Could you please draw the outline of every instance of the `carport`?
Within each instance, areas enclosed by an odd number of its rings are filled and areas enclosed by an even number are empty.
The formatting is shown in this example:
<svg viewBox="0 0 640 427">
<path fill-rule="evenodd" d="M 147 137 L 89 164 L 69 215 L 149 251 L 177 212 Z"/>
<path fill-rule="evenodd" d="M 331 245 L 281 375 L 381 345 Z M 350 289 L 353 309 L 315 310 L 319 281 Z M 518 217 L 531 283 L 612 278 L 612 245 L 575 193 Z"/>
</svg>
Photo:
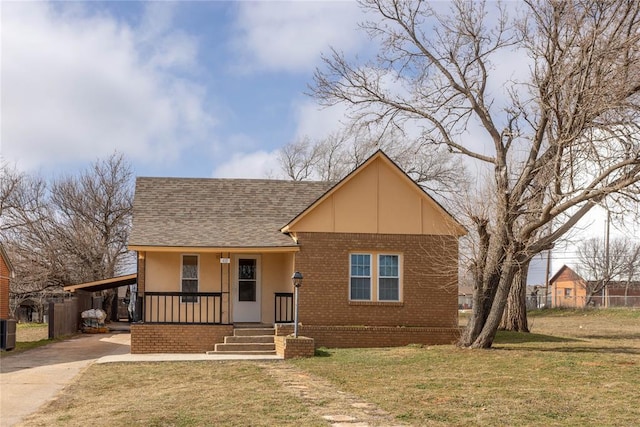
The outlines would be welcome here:
<svg viewBox="0 0 640 427">
<path fill-rule="evenodd" d="M 125 275 L 101 280 L 65 286 L 64 290 L 74 293 L 77 298 L 78 304 L 77 303 L 78 318 L 80 312 L 93 308 L 101 308 L 101 296 L 96 296 L 95 293 L 106 290 L 119 288 L 124 286 L 135 285 L 137 282 L 137 273 Z M 136 320 L 136 314 L 141 312 L 140 302 L 136 297 L 136 292 L 132 292 L 129 303 L 134 312 L 133 319 Z M 118 316 L 117 309 L 121 302 L 122 298 L 118 298 L 112 313 L 112 318 L 118 320 Z"/>
</svg>

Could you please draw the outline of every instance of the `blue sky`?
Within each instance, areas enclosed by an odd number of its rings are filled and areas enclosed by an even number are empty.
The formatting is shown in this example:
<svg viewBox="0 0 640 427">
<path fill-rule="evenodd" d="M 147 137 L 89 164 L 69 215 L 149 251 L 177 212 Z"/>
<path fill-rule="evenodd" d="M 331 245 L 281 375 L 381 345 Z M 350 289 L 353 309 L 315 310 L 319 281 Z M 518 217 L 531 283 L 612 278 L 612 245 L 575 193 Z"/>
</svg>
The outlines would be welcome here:
<svg viewBox="0 0 640 427">
<path fill-rule="evenodd" d="M 25 171 L 46 175 L 77 171 L 99 157 L 105 157 L 117 149 L 130 159 L 137 175 L 255 177 L 278 176 L 277 148 L 302 136 L 320 137 L 339 127 L 343 109 L 322 110 L 305 93 L 321 54 L 333 46 L 350 54 L 368 52 L 367 38 L 356 26 L 364 18 L 354 2 L 119 2 L 2 2 L 2 112 L 1 157 Z"/>
<path fill-rule="evenodd" d="M 1 2 L 0 94 L 0 154 L 3 160 L 26 172 L 51 176 L 78 171 L 118 150 L 126 155 L 138 176 L 233 177 L 279 177 L 277 149 L 300 137 L 320 138 L 339 128 L 345 112 L 343 107 L 321 109 L 312 98 L 305 95 L 316 67 L 321 65 L 320 55 L 332 46 L 350 56 L 366 57 L 376 50 L 358 26 L 365 18 L 355 2 L 346 1 L 248 2 L 202 1 L 186 2 Z M 526 63 L 507 56 L 493 72 L 498 82 L 528 69 Z M 602 236 L 604 220 L 600 211 L 579 224 L 576 233 Z M 576 255 L 557 247 L 552 272 L 565 263 L 573 264 Z M 541 262 L 532 271 L 539 277 L 545 268 Z"/>
</svg>

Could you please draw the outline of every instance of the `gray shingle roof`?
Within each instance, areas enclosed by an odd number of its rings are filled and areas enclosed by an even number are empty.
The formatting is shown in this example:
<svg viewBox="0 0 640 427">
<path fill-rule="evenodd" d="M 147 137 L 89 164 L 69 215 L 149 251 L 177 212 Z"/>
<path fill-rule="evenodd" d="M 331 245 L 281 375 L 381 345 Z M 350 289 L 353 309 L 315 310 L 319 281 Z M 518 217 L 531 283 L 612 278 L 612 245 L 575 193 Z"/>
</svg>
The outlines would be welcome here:
<svg viewBox="0 0 640 427">
<path fill-rule="evenodd" d="M 210 247 L 270 247 L 295 246 L 293 240 L 279 231 L 288 222 L 331 188 L 328 184 L 319 182 L 301 182 L 273 180 L 180 178 L 157 178 L 139 177 L 136 181 L 133 224 L 129 244 L 133 246 Z"/>
</svg>

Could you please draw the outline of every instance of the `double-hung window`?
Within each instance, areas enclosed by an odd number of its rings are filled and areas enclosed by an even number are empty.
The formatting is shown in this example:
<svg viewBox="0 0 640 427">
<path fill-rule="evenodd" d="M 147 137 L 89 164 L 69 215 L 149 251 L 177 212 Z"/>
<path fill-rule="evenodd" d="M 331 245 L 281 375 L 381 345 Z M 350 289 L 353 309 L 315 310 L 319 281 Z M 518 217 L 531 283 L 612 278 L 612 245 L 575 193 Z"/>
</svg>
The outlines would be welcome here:
<svg viewBox="0 0 640 427">
<path fill-rule="evenodd" d="M 400 290 L 399 287 L 399 255 L 394 255 L 380 254 L 378 257 L 378 300 L 383 301 L 399 301 Z"/>
<path fill-rule="evenodd" d="M 350 300 L 371 300 L 371 254 L 351 254 L 350 279 Z"/>
<path fill-rule="evenodd" d="M 373 253 L 352 253 L 350 256 L 350 272 L 349 297 L 351 301 L 365 301 L 398 302 L 401 300 L 401 257 L 397 254 Z"/>
<path fill-rule="evenodd" d="M 199 272 L 198 263 L 198 255 L 182 255 L 182 263 L 181 286 L 181 292 L 186 293 L 194 293 L 198 292 L 198 283 L 199 279 L 198 276 Z M 197 302 L 197 296 L 193 295 L 183 295 L 181 298 L 181 302 Z"/>
</svg>

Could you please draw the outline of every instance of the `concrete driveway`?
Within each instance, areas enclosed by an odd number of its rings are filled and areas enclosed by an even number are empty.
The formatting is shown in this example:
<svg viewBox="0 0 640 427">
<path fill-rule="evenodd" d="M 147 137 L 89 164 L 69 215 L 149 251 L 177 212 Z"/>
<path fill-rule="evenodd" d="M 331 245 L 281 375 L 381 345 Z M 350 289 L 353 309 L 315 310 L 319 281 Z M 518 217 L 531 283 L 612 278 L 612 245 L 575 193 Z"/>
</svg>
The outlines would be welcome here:
<svg viewBox="0 0 640 427">
<path fill-rule="evenodd" d="M 55 343 L 13 355 L 4 356 L 0 361 L 0 427 L 13 426 L 48 402 L 80 372 L 86 367 L 102 356 L 126 354 L 130 353 L 130 333 L 110 333 L 108 334 L 80 335 L 71 339 Z"/>
</svg>

